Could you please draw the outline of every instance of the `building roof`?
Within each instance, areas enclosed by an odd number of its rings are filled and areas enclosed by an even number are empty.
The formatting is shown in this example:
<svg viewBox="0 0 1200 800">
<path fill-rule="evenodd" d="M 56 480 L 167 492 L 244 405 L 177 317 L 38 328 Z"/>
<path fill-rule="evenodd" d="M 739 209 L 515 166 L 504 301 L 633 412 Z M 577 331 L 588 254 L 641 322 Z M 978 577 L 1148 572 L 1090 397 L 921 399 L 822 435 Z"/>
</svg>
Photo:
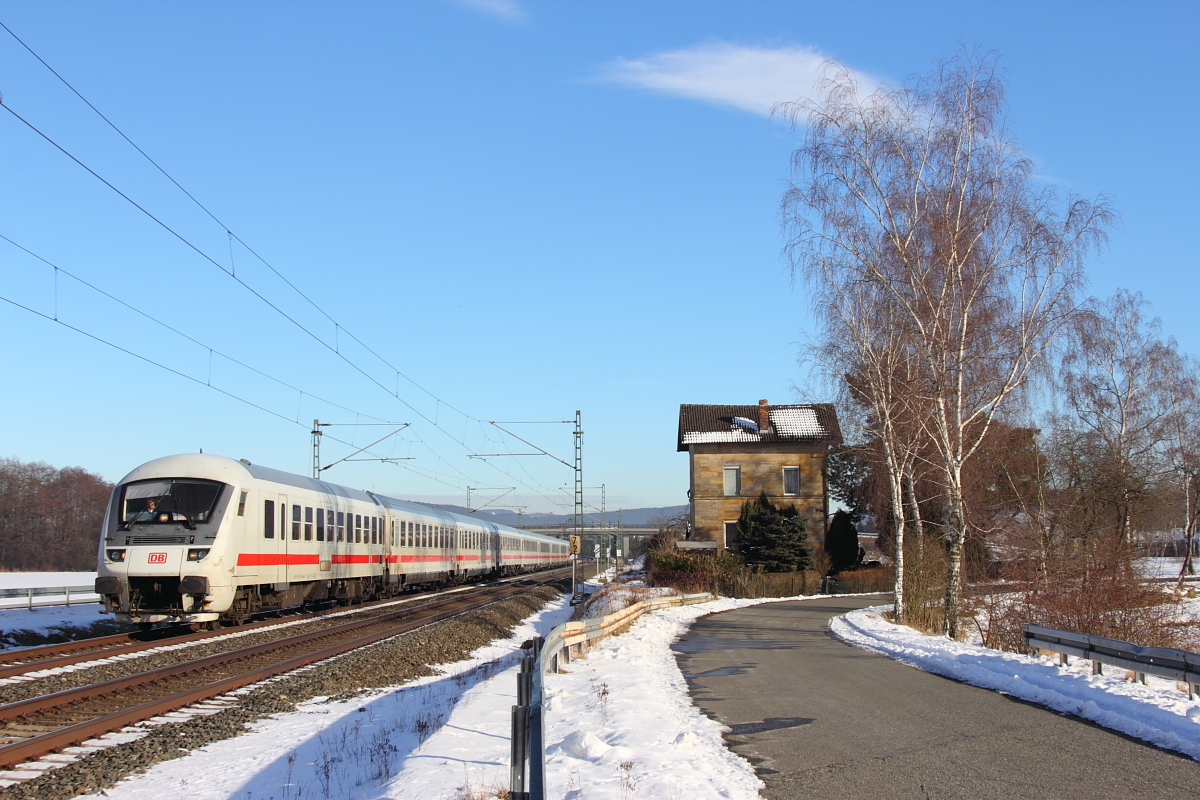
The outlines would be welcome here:
<svg viewBox="0 0 1200 800">
<path fill-rule="evenodd" d="M 841 442 L 841 435 L 834 407 L 830 404 L 814 404 L 766 406 L 769 424 L 765 429 L 760 429 L 760 405 L 704 405 L 682 404 L 680 410 L 677 451 L 684 452 L 693 444 L 734 443 L 828 442 L 836 444 Z"/>
</svg>

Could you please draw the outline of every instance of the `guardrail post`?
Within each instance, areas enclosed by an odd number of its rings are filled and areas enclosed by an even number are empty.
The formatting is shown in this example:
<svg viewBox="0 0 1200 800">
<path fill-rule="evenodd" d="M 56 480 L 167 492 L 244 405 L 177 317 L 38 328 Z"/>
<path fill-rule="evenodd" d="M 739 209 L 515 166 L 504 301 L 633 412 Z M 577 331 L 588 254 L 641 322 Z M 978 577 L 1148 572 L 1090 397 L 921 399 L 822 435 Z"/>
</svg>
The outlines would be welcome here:
<svg viewBox="0 0 1200 800">
<path fill-rule="evenodd" d="M 508 796 L 511 800 L 528 800 L 525 790 L 525 763 L 528 756 L 528 733 L 529 711 L 527 706 L 514 706 L 512 708 L 512 720 L 510 766 L 510 786 Z"/>
<path fill-rule="evenodd" d="M 28 607 L 31 612 L 33 609 L 33 588 L 27 588 L 28 603 Z"/>
<path fill-rule="evenodd" d="M 69 586 L 65 587 L 64 586 L 66 598 L 66 606 L 69 607 L 70 605 L 70 587 Z"/>
<path fill-rule="evenodd" d="M 1102 666 L 1103 668 L 1102 662 L 1093 659 L 1092 664 L 1092 675 L 1103 675 Z"/>
</svg>

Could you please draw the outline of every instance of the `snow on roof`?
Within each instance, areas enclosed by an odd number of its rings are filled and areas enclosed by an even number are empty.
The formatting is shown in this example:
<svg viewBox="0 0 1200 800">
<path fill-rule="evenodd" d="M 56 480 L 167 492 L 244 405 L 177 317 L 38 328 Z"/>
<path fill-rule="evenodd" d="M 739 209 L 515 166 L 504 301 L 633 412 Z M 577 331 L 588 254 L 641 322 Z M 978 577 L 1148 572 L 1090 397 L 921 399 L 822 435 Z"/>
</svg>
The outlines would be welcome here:
<svg viewBox="0 0 1200 800">
<path fill-rule="evenodd" d="M 828 436 L 829 432 L 822 426 L 814 409 L 810 408 L 786 408 L 770 409 L 769 416 L 771 424 L 776 430 L 778 434 L 785 436 L 812 437 L 821 437 Z"/>
<path fill-rule="evenodd" d="M 683 451 L 695 444 L 734 443 L 764 443 L 826 440 L 835 443 L 842 441 L 835 410 L 831 404 L 820 404 L 766 406 L 769 424 L 759 430 L 760 414 L 764 407 L 757 405 L 695 405 L 685 404 L 680 407 L 679 433 L 676 449 Z"/>
<path fill-rule="evenodd" d="M 683 433 L 683 441 L 684 445 L 693 444 L 737 442 L 758 442 L 762 440 L 761 435 L 740 428 L 736 428 L 728 431 L 704 432 L 705 431 L 687 432 Z"/>
</svg>

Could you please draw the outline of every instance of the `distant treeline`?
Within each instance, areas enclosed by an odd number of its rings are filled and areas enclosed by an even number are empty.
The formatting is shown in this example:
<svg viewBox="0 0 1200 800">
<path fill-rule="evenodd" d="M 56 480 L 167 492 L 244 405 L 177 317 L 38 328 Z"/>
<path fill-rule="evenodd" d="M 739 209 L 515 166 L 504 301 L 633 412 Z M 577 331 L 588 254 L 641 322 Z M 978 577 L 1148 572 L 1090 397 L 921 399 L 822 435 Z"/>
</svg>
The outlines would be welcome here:
<svg viewBox="0 0 1200 800">
<path fill-rule="evenodd" d="M 112 485 L 81 468 L 69 467 L 60 470 L 43 463 L 23 463 L 14 459 L 0 459 L 0 569 L 12 571 L 90 571 L 95 569 L 99 534 Z"/>
</svg>

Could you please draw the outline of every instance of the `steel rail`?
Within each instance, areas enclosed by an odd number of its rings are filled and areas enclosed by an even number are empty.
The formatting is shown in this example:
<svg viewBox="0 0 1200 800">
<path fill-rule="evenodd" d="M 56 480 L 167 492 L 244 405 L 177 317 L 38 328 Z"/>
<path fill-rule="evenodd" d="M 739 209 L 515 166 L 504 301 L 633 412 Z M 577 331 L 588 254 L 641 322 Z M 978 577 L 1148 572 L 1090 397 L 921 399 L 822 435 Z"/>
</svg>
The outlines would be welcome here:
<svg viewBox="0 0 1200 800">
<path fill-rule="evenodd" d="M 127 633 L 27 648 L 0 655 L 0 679 L 84 662 L 140 652 L 171 644 L 201 641 L 240 632 L 272 627 L 283 622 L 295 622 L 295 616 L 282 619 L 277 616 L 238 626 L 211 631 L 189 632 L 159 636 L 150 641 L 136 639 L 146 632 Z M 365 612 L 378 605 L 397 602 L 418 602 L 425 598 L 436 598 L 441 592 L 414 593 L 408 597 L 397 596 L 346 607 L 340 606 L 320 611 L 312 612 L 301 621 L 306 622 L 341 613 Z M 169 632 L 171 628 L 163 628 L 156 631 Z M 480 586 L 497 585 L 494 581 Z M 268 615 L 279 612 L 260 612 Z"/>
<path fill-rule="evenodd" d="M 72 704 L 207 668 L 244 660 L 258 654 L 293 646 L 397 619 L 416 615 L 418 619 L 405 619 L 384 629 L 295 656 L 276 663 L 251 669 L 237 675 L 37 735 L 0 747 L 0 766 L 10 767 L 148 718 L 311 664 L 486 606 L 520 592 L 528 586 L 510 585 L 498 588 L 494 586 L 413 608 L 402 609 L 384 616 L 328 628 L 273 642 L 85 687 L 16 703 L 0 706 L 0 721 L 11 721 L 34 713 L 66 708 Z M 546 576 L 539 583 L 547 583 L 557 578 Z M 432 606 L 452 606 L 434 612 Z M 466 603 L 461 602 L 480 595 L 488 595 Z"/>
</svg>

